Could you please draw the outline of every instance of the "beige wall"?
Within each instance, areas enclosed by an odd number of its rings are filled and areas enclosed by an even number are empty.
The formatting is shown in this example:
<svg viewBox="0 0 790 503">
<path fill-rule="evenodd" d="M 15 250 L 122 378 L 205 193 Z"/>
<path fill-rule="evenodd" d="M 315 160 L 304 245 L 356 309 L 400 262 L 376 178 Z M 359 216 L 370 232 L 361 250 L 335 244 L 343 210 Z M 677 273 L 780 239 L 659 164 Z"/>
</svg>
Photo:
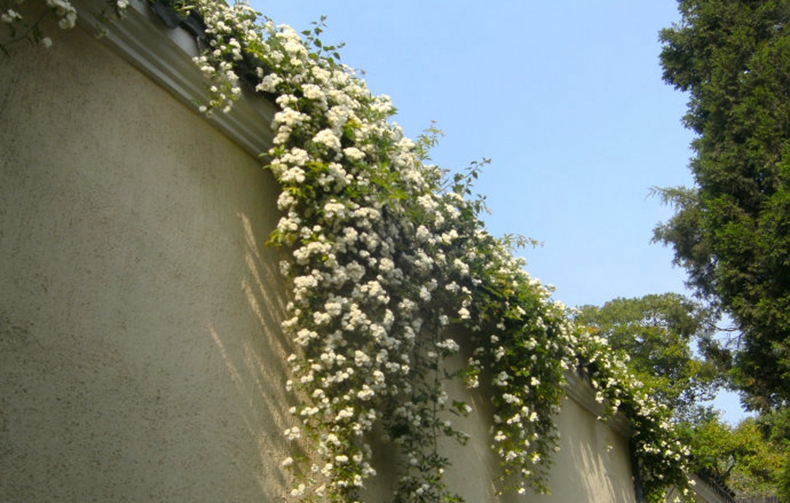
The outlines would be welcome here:
<svg viewBox="0 0 790 503">
<path fill-rule="evenodd" d="M 281 492 L 284 478 L 276 461 L 286 456 L 279 432 L 286 427 L 284 348 L 277 326 L 284 305 L 272 248 L 262 246 L 276 220 L 276 184 L 257 162 L 155 84 L 78 29 L 62 35 L 49 52 L 17 44 L 0 65 L 0 355 L 0 501 L 273 501 Z"/>
<path fill-rule="evenodd" d="M 289 484 L 278 466 L 288 452 L 280 432 L 288 426 L 289 397 L 284 393 L 286 344 L 277 328 L 285 306 L 275 250 L 262 245 L 276 221 L 276 184 L 258 161 L 159 86 L 82 31 L 61 35 L 49 52 L 19 45 L 0 66 L 0 301 L 0 501 L 278 501 Z M 626 442 L 575 400 L 566 400 L 558 419 L 563 441 L 551 479 L 553 496 L 495 497 L 491 481 L 499 466 L 489 447 L 486 401 L 479 393 L 470 395 L 460 385 L 450 391 L 458 397 L 467 397 L 480 414 L 456 423 L 474 436 L 468 447 L 446 446 L 455 466 L 447 472 L 448 483 L 470 502 L 633 502 L 633 489 Z M 371 484 L 368 503 L 384 501 L 393 458 L 385 447 L 378 455 L 381 480 Z"/>
<path fill-rule="evenodd" d="M 561 434 L 561 449 L 556 458 L 556 464 L 552 471 L 550 482 L 552 495 L 535 498 L 535 502 L 555 503 L 577 501 L 623 503 L 631 503 L 635 501 L 635 493 L 630 463 L 630 458 L 627 439 L 602 422 L 597 420 L 596 416 L 573 399 L 567 398 L 563 402 L 557 423 Z"/>
</svg>

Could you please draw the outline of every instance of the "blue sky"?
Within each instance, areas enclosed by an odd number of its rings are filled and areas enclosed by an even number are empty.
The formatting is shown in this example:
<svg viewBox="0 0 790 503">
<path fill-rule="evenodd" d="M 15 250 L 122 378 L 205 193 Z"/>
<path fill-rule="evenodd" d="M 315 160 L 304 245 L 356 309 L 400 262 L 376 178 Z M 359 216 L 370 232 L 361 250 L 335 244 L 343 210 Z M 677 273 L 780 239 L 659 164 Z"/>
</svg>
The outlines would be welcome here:
<svg viewBox="0 0 790 503">
<path fill-rule="evenodd" d="M 457 171 L 484 157 L 492 160 L 475 187 L 485 197 L 492 214 L 485 218 L 491 234 L 515 233 L 538 239 L 544 246 L 523 251 L 530 274 L 556 287 L 555 298 L 569 305 L 600 304 L 617 297 L 632 297 L 671 291 L 684 293 L 684 270 L 672 266 L 672 250 L 650 242 L 654 225 L 671 217 L 671 210 L 649 195 L 650 187 L 689 185 L 693 182 L 687 167 L 692 136 L 681 124 L 688 97 L 662 83 L 658 31 L 680 19 L 673 0 L 565 0 L 561 1 L 495 0 L 484 2 L 434 0 L 386 2 L 292 0 L 277 2 L 252 1 L 252 6 L 279 24 L 288 24 L 300 31 L 325 14 L 327 27 L 320 39 L 326 44 L 346 42 L 341 52 L 343 63 L 364 72 L 364 79 L 375 94 L 388 94 L 399 111 L 395 119 L 413 139 L 434 120 L 445 135 L 431 157 L 436 165 Z M 737 419 L 737 400 L 728 400 L 725 420 Z"/>
</svg>

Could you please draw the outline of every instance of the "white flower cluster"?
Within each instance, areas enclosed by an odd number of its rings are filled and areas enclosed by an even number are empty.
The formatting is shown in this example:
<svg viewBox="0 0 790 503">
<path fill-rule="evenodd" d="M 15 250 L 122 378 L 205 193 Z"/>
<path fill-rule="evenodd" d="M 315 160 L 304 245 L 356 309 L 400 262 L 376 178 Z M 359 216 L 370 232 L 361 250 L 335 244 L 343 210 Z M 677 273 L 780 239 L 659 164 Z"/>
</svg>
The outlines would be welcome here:
<svg viewBox="0 0 790 503">
<path fill-rule="evenodd" d="M 66 0 L 45 0 L 47 7 L 54 13 L 58 20 L 58 24 L 61 29 L 68 29 L 72 28 L 76 25 L 77 15 L 76 9 Z"/>
<path fill-rule="evenodd" d="M 241 94 L 237 69 L 245 55 L 261 47 L 263 37 L 258 25 L 258 13 L 245 2 L 236 2 L 231 5 L 218 0 L 199 0 L 190 7 L 200 13 L 206 27 L 205 32 L 209 47 L 201 56 L 195 58 L 195 63 L 207 79 L 212 83 L 209 88 L 211 100 L 206 104 L 200 106 L 200 111 L 209 114 L 216 109 L 226 112 L 230 111 L 232 104 Z"/>
<path fill-rule="evenodd" d="M 281 324 L 296 346 L 290 360 L 293 376 L 290 386 L 302 397 L 302 405 L 293 409 L 303 426 L 289 429 L 285 437 L 298 441 L 293 431 L 306 431 L 317 440 L 316 453 L 320 458 L 310 482 L 295 488 L 295 495 L 307 500 L 319 493 L 349 497 L 374 473 L 365 436 L 379 420 L 412 464 L 402 478 L 401 493 L 410 494 L 418 489 L 425 495 L 443 491 L 431 475 L 437 468 L 429 455 L 433 441 L 426 432 L 440 431 L 455 436 L 451 425 L 438 417 L 447 400 L 435 378 L 425 381 L 425 375 L 438 375 L 442 359 L 460 349 L 455 341 L 445 338 L 442 329 L 451 320 L 470 319 L 469 267 L 464 260 L 461 217 L 467 205 L 463 198 L 433 190 L 439 185 L 439 171 L 422 164 L 417 144 L 404 138 L 400 128 L 386 121 L 395 111 L 387 97 L 373 97 L 362 80 L 332 59 L 314 58 L 296 32 L 289 27 L 267 25 L 270 35 L 264 42 L 265 50 L 255 54 L 259 62 L 257 91 L 275 94 L 280 108 L 273 120 L 274 139 L 268 166 L 282 186 L 278 207 L 284 213 L 272 238 L 275 243 L 292 248 L 292 261 L 283 268 L 293 286 L 288 318 Z M 225 45 L 213 44 L 216 54 L 203 55 L 197 62 L 214 82 L 232 81 L 233 55 L 234 39 L 243 48 L 250 47 L 238 26 L 228 29 L 227 8 L 205 17 L 211 34 L 222 33 Z M 217 97 L 217 102 L 230 103 L 227 95 Z"/>
<path fill-rule="evenodd" d="M 576 331 L 569 321 L 564 308 L 550 300 L 551 290 L 529 276 L 523 269 L 524 261 L 512 256 L 505 243 L 482 233 L 476 233 L 476 254 L 471 267 L 483 272 L 477 275 L 489 288 L 481 290 L 497 292 L 492 296 L 475 300 L 478 307 L 476 332 L 478 346 L 469 362 L 471 371 L 466 383 L 476 386 L 478 375 L 492 375 L 493 393 L 492 400 L 496 408 L 492 433 L 492 448 L 498 455 L 504 470 L 500 482 L 500 491 L 513 490 L 522 494 L 529 488 L 539 492 L 549 491 L 545 483 L 550 456 L 558 447 L 558 435 L 554 421 L 562 395 L 565 370 L 576 365 Z"/>
<path fill-rule="evenodd" d="M 476 387 L 480 375 L 490 375 L 494 393 L 493 400 L 496 410 L 492 432 L 493 448 L 500 458 L 504 471 L 500 488 L 523 493 L 529 487 L 538 492 L 546 491 L 547 462 L 558 447 L 559 435 L 553 422 L 562 395 L 560 391 L 566 372 L 586 368 L 596 369 L 589 376 L 595 391 L 595 399 L 606 407 L 604 417 L 608 418 L 619 412 L 625 414 L 634 427 L 638 458 L 646 481 L 646 492 L 656 495 L 668 485 L 686 486 L 688 450 L 679 443 L 667 418 L 669 413 L 653 400 L 627 367 L 610 349 L 605 339 L 588 333 L 587 328 L 573 325 L 566 306 L 551 300 L 552 286 L 545 287 L 523 271 L 523 262 L 512 257 L 505 244 L 477 232 L 475 248 L 478 260 L 470 256 L 472 268 L 485 271 L 473 274 L 488 287 L 479 291 L 495 291 L 493 298 L 475 298 L 477 347 L 470 361 L 466 384 Z"/>
<path fill-rule="evenodd" d="M 0 16 L 0 20 L 1 22 L 9 25 L 18 22 L 22 20 L 22 15 L 10 8 Z"/>
<path fill-rule="evenodd" d="M 54 18 L 59 28 L 66 30 L 76 26 L 77 12 L 73 5 L 67 0 L 44 0 L 45 15 L 35 14 L 29 16 L 33 20 L 29 22 L 22 12 L 27 6 L 24 0 L 7 1 L 0 2 L 0 26 L 5 26 L 8 32 L 8 38 L 0 37 L 0 51 L 8 53 L 7 47 L 13 43 L 27 39 L 45 48 L 52 47 L 52 39 L 44 33 L 41 23 L 46 17 Z"/>
</svg>

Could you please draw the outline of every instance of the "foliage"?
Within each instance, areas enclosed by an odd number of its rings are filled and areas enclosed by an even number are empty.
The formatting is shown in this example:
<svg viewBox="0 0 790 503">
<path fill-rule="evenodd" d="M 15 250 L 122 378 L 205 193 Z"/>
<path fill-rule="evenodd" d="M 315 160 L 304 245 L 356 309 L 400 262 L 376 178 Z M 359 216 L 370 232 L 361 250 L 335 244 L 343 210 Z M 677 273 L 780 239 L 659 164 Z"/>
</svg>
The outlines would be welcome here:
<svg viewBox="0 0 790 503">
<path fill-rule="evenodd" d="M 667 293 L 660 295 L 649 295 L 639 298 L 619 298 L 608 302 L 602 306 L 582 306 L 575 318 L 577 322 L 590 326 L 606 339 L 614 350 L 622 352 L 630 357 L 629 366 L 648 387 L 653 390 L 658 400 L 668 406 L 673 412 L 676 420 L 691 419 L 697 414 L 700 401 L 711 400 L 722 381 L 718 366 L 692 353 L 691 342 L 697 343 L 703 355 L 710 346 L 716 347 L 712 339 L 714 328 L 711 313 L 698 304 L 678 294 Z"/>
<path fill-rule="evenodd" d="M 777 488 L 777 493 L 782 501 L 790 501 L 790 456 L 787 455 L 790 453 L 790 409 L 784 408 L 777 411 L 761 414 L 756 420 L 758 428 L 771 447 L 779 452 L 781 456 L 780 466 L 775 481 Z"/>
<path fill-rule="evenodd" d="M 428 163 L 428 153 L 440 132 L 433 127 L 415 141 L 406 138 L 398 126 L 388 121 L 396 111 L 387 96 L 373 96 L 355 72 L 341 63 L 337 47 L 322 43 L 323 20 L 299 35 L 290 27 L 263 20 L 246 4 L 201 0 L 171 4 L 184 15 L 197 13 L 206 25 L 201 46 L 207 48 L 194 61 L 207 78 L 210 98 L 201 111 L 229 110 L 247 84 L 276 103 L 273 146 L 263 158 L 282 189 L 277 204 L 283 214 L 269 242 L 291 253 L 280 265 L 290 284 L 288 314 L 281 327 L 294 343 L 288 386 L 300 401 L 292 410 L 296 424 L 283 432 L 288 440 L 309 439 L 310 452 L 283 460 L 295 476 L 294 501 L 358 502 L 366 479 L 375 475 L 370 439 L 376 424 L 399 452 L 400 470 L 394 502 L 460 502 L 441 477 L 449 461 L 437 450 L 440 437 L 465 438 L 447 419 L 447 412 L 470 413 L 469 405 L 448 401 L 443 382 L 459 376 L 447 375 L 443 359 L 458 352 L 460 344 L 450 337 L 450 324 L 468 329 L 474 353 L 463 376 L 470 387 L 489 380 L 494 411 L 491 443 L 503 466 L 500 490 L 546 490 L 546 475 L 558 438 L 555 421 L 567 372 L 584 371 L 605 411 L 602 420 L 621 412 L 632 423 L 635 452 L 649 501 L 662 501 L 665 486 L 686 487 L 688 452 L 672 432 L 669 410 L 657 403 L 601 337 L 574 323 L 564 305 L 551 299 L 551 291 L 524 271 L 524 260 L 514 257 L 511 246 L 531 243 L 519 237 L 492 238 L 479 216 L 485 209 L 484 199 L 472 196 L 472 184 L 487 161 L 473 163 L 465 172 L 452 175 Z"/>
<path fill-rule="evenodd" d="M 501 490 L 514 489 L 521 494 L 530 486 L 538 492 L 549 492 L 545 479 L 551 464 L 551 454 L 558 449 L 558 436 L 554 422 L 563 393 L 564 373 L 578 366 L 577 352 L 580 339 L 586 335 L 570 322 L 564 306 L 550 300 L 551 291 L 523 271 L 523 261 L 513 258 L 502 243 L 482 233 L 475 246 L 471 264 L 471 275 L 479 282 L 472 305 L 472 313 L 475 349 L 466 377 L 468 385 L 476 388 L 482 375 L 492 383 L 491 399 L 496 410 L 493 420 L 493 448 L 502 461 L 503 474 L 499 481 Z"/>
<path fill-rule="evenodd" d="M 665 81 L 691 94 L 685 124 L 699 136 L 691 143 L 696 154 L 690 165 L 696 186 L 660 191 L 666 202 L 675 205 L 676 215 L 655 230 L 655 240 L 674 246 L 675 262 L 687 268 L 689 281 L 698 294 L 730 313 L 742 334 L 734 358 L 733 377 L 750 409 L 764 411 L 787 405 L 790 395 L 790 208 L 790 101 L 787 92 L 790 82 L 790 3 L 785 1 L 680 0 L 681 23 L 660 32 L 664 46 L 661 56 Z"/>
<path fill-rule="evenodd" d="M 694 453 L 694 468 L 725 482 L 736 494 L 738 498 L 767 497 L 776 495 L 781 481 L 784 461 L 782 442 L 777 439 L 766 436 L 770 429 L 761 418 L 746 418 L 734 428 L 720 421 L 715 414 L 694 424 L 686 424 L 683 433 L 684 438 Z"/>
</svg>

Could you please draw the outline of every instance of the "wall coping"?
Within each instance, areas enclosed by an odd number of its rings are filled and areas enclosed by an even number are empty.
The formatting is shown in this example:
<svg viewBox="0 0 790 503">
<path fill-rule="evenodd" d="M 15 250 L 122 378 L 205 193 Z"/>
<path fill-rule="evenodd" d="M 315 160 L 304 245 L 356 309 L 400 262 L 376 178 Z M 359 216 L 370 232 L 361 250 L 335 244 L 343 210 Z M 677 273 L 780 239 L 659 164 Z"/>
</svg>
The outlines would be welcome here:
<svg viewBox="0 0 790 503">
<path fill-rule="evenodd" d="M 207 81 L 191 59 L 199 54 L 197 40 L 187 31 L 180 27 L 173 29 L 168 28 L 152 14 L 145 0 L 130 0 L 125 18 L 111 23 L 106 27 L 106 33 L 99 38 L 99 42 L 163 87 L 180 102 L 204 118 L 251 155 L 256 157 L 268 151 L 272 144 L 273 135 L 271 125 L 277 109 L 273 103 L 248 89 L 242 89 L 242 96 L 237 100 L 229 113 L 216 112 L 210 118 L 199 112 L 197 104 L 208 102 Z M 97 16 L 108 6 L 105 0 L 72 0 L 79 13 L 78 25 L 92 35 L 103 27 Z"/>
</svg>

